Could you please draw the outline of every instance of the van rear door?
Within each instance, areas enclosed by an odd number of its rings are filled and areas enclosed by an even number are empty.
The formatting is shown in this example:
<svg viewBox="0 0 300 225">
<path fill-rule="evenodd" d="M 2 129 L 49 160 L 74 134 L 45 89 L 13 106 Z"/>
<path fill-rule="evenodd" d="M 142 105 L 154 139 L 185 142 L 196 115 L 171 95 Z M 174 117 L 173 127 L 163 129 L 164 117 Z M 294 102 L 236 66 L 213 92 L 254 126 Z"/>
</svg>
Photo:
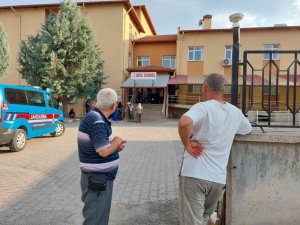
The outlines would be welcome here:
<svg viewBox="0 0 300 225">
<path fill-rule="evenodd" d="M 39 136 L 53 132 L 54 127 L 52 115 L 48 112 L 45 99 L 44 93 L 45 92 L 41 91 L 26 90 L 26 92 L 28 103 L 28 111 L 30 115 L 29 121 L 32 131 L 33 137 Z"/>
<path fill-rule="evenodd" d="M 27 111 L 27 104 L 26 95 L 24 90 L 15 88 L 5 87 L 3 93 L 3 100 L 4 104 L 2 104 L 3 109 L 2 112 L 2 119 L 5 124 L 6 128 L 9 128 L 15 130 L 22 126 L 27 124 L 21 123 L 17 121 L 20 116 L 20 115 L 24 115 L 22 113 Z M 5 98 L 5 103 L 4 101 Z"/>
</svg>

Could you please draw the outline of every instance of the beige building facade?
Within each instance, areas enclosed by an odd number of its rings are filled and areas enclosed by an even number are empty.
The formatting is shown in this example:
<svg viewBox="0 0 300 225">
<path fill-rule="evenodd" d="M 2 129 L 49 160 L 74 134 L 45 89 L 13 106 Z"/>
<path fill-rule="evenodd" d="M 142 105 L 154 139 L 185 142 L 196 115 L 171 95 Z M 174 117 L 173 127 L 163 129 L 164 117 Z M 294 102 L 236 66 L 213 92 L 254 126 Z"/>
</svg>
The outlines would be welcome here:
<svg viewBox="0 0 300 225">
<path fill-rule="evenodd" d="M 206 75 L 210 73 L 218 73 L 225 76 L 225 88 L 224 97 L 227 101 L 231 100 L 232 55 L 232 29 L 212 29 L 211 26 L 212 15 L 205 15 L 203 18 L 203 28 L 196 30 L 187 30 L 179 28 L 175 39 L 173 35 L 158 35 L 154 37 L 144 37 L 136 40 L 134 50 L 135 65 L 135 70 L 144 70 L 143 65 L 150 71 L 156 71 L 158 66 L 166 67 L 162 62 L 163 56 L 174 56 L 175 61 L 174 66 L 175 76 L 171 74 L 168 84 L 168 102 L 170 111 L 174 110 L 183 112 L 193 104 L 202 100 L 201 90 L 203 81 Z M 271 76 L 271 99 L 273 109 L 280 110 L 287 110 L 286 103 L 288 93 L 291 104 L 294 92 L 293 86 L 295 82 L 289 81 L 290 88 L 288 92 L 287 87 L 287 71 L 290 65 L 290 72 L 294 72 L 293 66 L 295 54 L 273 54 L 271 63 L 269 60 L 270 55 L 262 54 L 248 55 L 249 64 L 253 67 L 254 71 L 252 72 L 250 65 L 247 66 L 247 84 L 246 93 L 248 107 L 250 103 L 250 96 L 253 95 L 253 110 L 264 110 L 261 102 L 263 98 L 266 106 L 268 97 L 268 88 L 265 87 L 262 92 L 262 84 L 269 85 L 270 77 L 269 78 L 270 62 L 272 71 Z M 281 26 L 271 27 L 241 28 L 240 33 L 240 63 L 243 63 L 243 51 L 256 50 L 260 51 L 267 50 L 281 50 L 292 51 L 300 49 L 300 26 Z M 239 66 L 239 89 L 238 93 L 239 103 L 241 107 L 242 93 L 242 81 L 243 67 Z M 276 99 L 276 75 L 277 71 L 279 76 L 278 83 L 278 105 L 274 106 Z M 300 76 L 296 73 L 296 86 L 300 86 Z M 139 65 L 139 58 L 146 58 L 146 64 Z M 252 73 L 253 74 L 253 88 L 249 87 L 251 86 Z M 297 100 L 297 107 L 300 107 L 300 102 Z M 296 66 L 299 71 L 299 64 Z"/>
<path fill-rule="evenodd" d="M 132 61 L 133 51 L 133 40 L 146 35 L 156 35 L 155 29 L 145 6 L 132 6 L 129 0 L 118 1 L 114 0 L 101 0 L 93 2 L 78 3 L 81 10 L 82 17 L 86 17 L 91 26 L 95 36 L 96 42 L 100 45 L 102 52 L 102 56 L 104 60 L 104 73 L 108 77 L 106 85 L 116 90 L 120 96 L 122 95 L 120 85 L 128 76 L 127 69 Z M 18 71 L 19 66 L 18 59 L 19 48 L 21 41 L 26 41 L 28 36 L 36 34 L 51 12 L 57 12 L 59 9 L 59 4 L 42 4 L 38 5 L 22 5 L 0 6 L 0 19 L 7 34 L 10 51 L 12 59 L 8 75 L 0 78 L 0 83 L 19 85 L 26 85 L 26 81 L 22 79 Z M 69 107 L 75 107 L 78 116 L 84 115 L 83 104 L 84 100 L 80 100 L 78 105 L 78 102 Z"/>
</svg>

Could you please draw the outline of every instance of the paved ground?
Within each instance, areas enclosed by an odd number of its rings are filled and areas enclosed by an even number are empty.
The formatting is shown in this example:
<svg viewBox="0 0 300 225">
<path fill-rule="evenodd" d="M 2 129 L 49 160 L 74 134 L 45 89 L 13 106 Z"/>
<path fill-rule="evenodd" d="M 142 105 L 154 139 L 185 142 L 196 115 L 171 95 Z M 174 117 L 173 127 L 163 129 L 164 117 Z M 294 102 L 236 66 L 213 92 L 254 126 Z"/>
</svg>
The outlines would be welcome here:
<svg viewBox="0 0 300 225">
<path fill-rule="evenodd" d="M 77 152 L 76 137 L 78 122 L 67 123 L 67 129 L 65 134 L 60 138 L 47 137 L 37 138 L 29 141 L 25 150 L 14 154 L 5 148 L 0 148 L 0 225 L 49 225 L 82 224 L 79 179 L 80 175 Z M 166 121 L 159 123 L 145 123 L 141 124 L 121 122 L 113 124 L 114 134 L 122 136 L 128 140 L 127 148 L 121 153 L 121 163 L 119 172 L 115 183 L 110 225 L 174 225 L 179 224 L 177 210 L 177 174 L 181 159 L 182 147 L 178 137 L 176 121 Z"/>
</svg>

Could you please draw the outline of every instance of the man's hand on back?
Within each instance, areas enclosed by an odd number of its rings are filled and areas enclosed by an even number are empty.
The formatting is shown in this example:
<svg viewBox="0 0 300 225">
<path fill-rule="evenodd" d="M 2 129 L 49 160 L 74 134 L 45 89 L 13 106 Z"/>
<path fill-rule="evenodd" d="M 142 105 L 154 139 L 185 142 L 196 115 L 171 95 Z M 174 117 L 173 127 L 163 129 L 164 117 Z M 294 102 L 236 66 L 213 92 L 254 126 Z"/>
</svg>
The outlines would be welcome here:
<svg viewBox="0 0 300 225">
<path fill-rule="evenodd" d="M 190 140 L 192 141 L 189 141 L 185 147 L 185 148 L 190 155 L 195 158 L 198 158 L 202 153 L 204 148 L 203 148 L 201 144 L 196 141 Z"/>
</svg>

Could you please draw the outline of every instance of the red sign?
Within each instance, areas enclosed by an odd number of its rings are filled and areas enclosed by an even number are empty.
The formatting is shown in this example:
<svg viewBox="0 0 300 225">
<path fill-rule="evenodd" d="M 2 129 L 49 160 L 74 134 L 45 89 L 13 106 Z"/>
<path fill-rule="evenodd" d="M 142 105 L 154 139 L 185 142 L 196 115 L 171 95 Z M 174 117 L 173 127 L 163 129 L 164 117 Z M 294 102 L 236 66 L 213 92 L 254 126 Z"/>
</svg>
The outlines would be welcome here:
<svg viewBox="0 0 300 225">
<path fill-rule="evenodd" d="M 131 72 L 131 79 L 135 80 L 142 79 L 149 79 L 153 80 L 156 79 L 157 73 L 155 72 Z"/>
</svg>

